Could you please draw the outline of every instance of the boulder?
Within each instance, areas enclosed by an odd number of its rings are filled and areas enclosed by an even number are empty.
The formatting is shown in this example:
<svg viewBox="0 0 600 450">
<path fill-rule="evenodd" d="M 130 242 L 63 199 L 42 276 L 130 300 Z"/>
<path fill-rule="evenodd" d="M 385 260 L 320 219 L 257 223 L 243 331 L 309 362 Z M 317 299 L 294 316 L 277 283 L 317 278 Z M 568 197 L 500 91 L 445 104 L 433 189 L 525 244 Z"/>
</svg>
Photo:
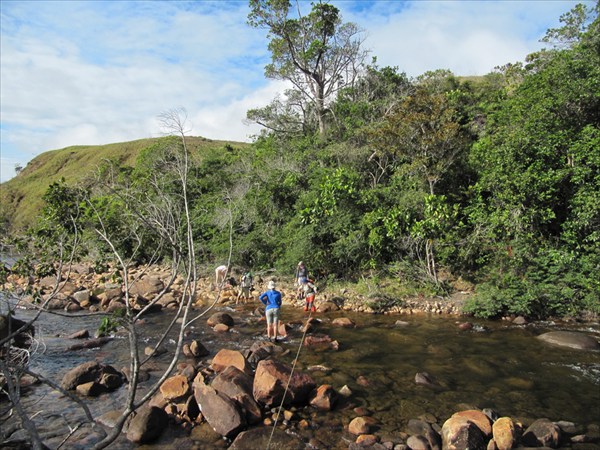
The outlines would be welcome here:
<svg viewBox="0 0 600 450">
<path fill-rule="evenodd" d="M 246 421 L 251 424 L 256 424 L 262 419 L 262 415 L 260 407 L 253 397 L 253 380 L 250 376 L 234 366 L 230 366 L 215 377 L 211 383 L 211 387 L 237 402 L 245 414 Z"/>
<path fill-rule="evenodd" d="M 320 410 L 327 411 L 332 410 L 335 404 L 337 399 L 337 395 L 335 391 L 332 386 L 327 384 L 319 386 L 312 394 L 310 401 L 310 405 Z"/>
<path fill-rule="evenodd" d="M 160 436 L 168 424 L 168 415 L 163 409 L 153 406 L 145 406 L 140 409 L 131 420 L 127 433 L 127 439 L 133 442 L 140 444 L 150 443 Z"/>
<path fill-rule="evenodd" d="M 356 442 L 361 448 L 366 447 L 373 448 L 371 447 L 378 443 L 378 437 L 372 434 L 362 434 L 357 437 Z"/>
<path fill-rule="evenodd" d="M 481 430 L 483 434 L 486 438 L 490 438 L 492 435 L 492 424 L 488 416 L 485 415 L 482 411 L 478 410 L 467 410 L 463 411 L 457 412 L 452 416 L 457 416 L 464 417 L 474 423 Z"/>
<path fill-rule="evenodd" d="M 251 375 L 251 369 L 250 365 L 242 353 L 236 350 L 222 349 L 214 356 L 210 367 L 216 372 L 221 372 L 231 365 L 246 373 Z"/>
<path fill-rule="evenodd" d="M 218 333 L 225 333 L 229 332 L 230 328 L 228 325 L 221 323 L 217 323 L 213 328 L 214 331 Z"/>
<path fill-rule="evenodd" d="M 369 433 L 370 429 L 369 421 L 364 417 L 356 417 L 349 423 L 348 427 L 348 431 L 353 434 L 356 435 L 366 434 Z"/>
<path fill-rule="evenodd" d="M 74 390 L 78 385 L 98 380 L 102 374 L 104 366 L 95 361 L 89 361 L 91 362 L 84 363 L 72 369 L 64 375 L 61 383 L 61 387 L 66 390 Z"/>
<path fill-rule="evenodd" d="M 96 397 L 107 391 L 106 390 L 105 386 L 101 385 L 101 384 L 94 381 L 91 381 L 86 383 L 80 384 L 76 386 L 76 392 L 81 395 L 91 397 Z"/>
<path fill-rule="evenodd" d="M 338 349 L 338 345 L 337 341 L 333 341 L 330 336 L 322 334 L 315 334 L 306 336 L 304 342 L 304 346 L 311 348 L 318 351 L 331 349 L 336 350 Z"/>
<path fill-rule="evenodd" d="M 337 318 L 332 321 L 332 325 L 335 326 L 347 328 L 354 328 L 355 326 L 355 322 L 349 318 L 343 317 L 341 318 Z"/>
<path fill-rule="evenodd" d="M 234 327 L 234 321 L 232 317 L 226 313 L 220 312 L 212 315 L 207 319 L 207 324 L 212 327 L 218 324 L 224 324 L 230 327 Z"/>
<path fill-rule="evenodd" d="M 475 450 L 485 450 L 487 447 L 487 443 L 481 430 L 471 421 L 465 417 L 461 416 L 452 416 L 443 424 L 441 433 L 442 437 L 442 446 L 444 450 L 462 450 L 466 449 Z"/>
<path fill-rule="evenodd" d="M 551 331 L 538 336 L 537 338 L 545 342 L 556 345 L 581 350 L 600 350 L 600 344 L 596 338 L 581 332 L 565 331 Z"/>
<path fill-rule="evenodd" d="M 160 292 L 164 289 L 164 283 L 157 277 L 149 276 L 134 282 L 130 285 L 129 291 L 131 295 L 138 295 L 143 296 L 150 297 Z"/>
<path fill-rule="evenodd" d="M 219 434 L 228 438 L 234 438 L 246 425 L 245 419 L 235 401 L 220 393 L 210 386 L 199 384 L 194 384 L 194 395 L 204 417 L 214 430 Z"/>
<path fill-rule="evenodd" d="M 427 442 L 431 449 L 437 449 L 441 448 L 441 438 L 437 431 L 435 431 L 430 423 L 424 420 L 418 419 L 410 419 L 407 426 L 408 431 L 411 435 L 419 437 L 423 439 Z M 422 440 L 419 440 L 414 443 L 420 442 Z M 435 419 L 432 420 L 435 422 Z"/>
<path fill-rule="evenodd" d="M 494 422 L 492 428 L 493 439 L 498 450 L 509 450 L 513 448 L 518 440 L 517 428 L 511 417 L 501 417 Z"/>
<path fill-rule="evenodd" d="M 543 418 L 535 421 L 526 429 L 522 437 L 522 441 L 525 445 L 533 447 L 541 447 L 558 448 L 561 436 L 560 427 L 548 419 Z"/>
<path fill-rule="evenodd" d="M 91 295 L 90 291 L 86 289 L 84 289 L 73 293 L 72 295 L 73 299 L 79 303 L 80 304 L 85 304 L 89 303 Z"/>
<path fill-rule="evenodd" d="M 315 383 L 310 376 L 300 372 L 295 372 L 290 381 L 291 368 L 282 362 L 271 360 L 263 360 L 258 363 L 255 374 L 253 386 L 253 397 L 258 402 L 268 406 L 277 405 L 281 403 L 289 379 L 289 386 L 284 405 L 295 404 L 304 404 L 312 390 L 316 387 Z"/>
<path fill-rule="evenodd" d="M 160 391 L 165 399 L 168 401 L 175 401 L 180 400 L 186 397 L 190 392 L 190 388 L 187 376 L 181 375 L 175 375 L 165 380 L 160 387 Z"/>
<path fill-rule="evenodd" d="M 411 435 L 407 440 L 406 445 L 412 450 L 430 450 L 434 447 L 431 447 L 428 441 L 424 436 L 420 435 Z"/>
<path fill-rule="evenodd" d="M 326 312 L 337 311 L 341 308 L 335 303 L 331 301 L 326 301 L 318 304 L 317 309 L 318 312 Z"/>
<path fill-rule="evenodd" d="M 206 348 L 201 342 L 197 340 L 194 340 L 190 343 L 189 347 L 191 355 L 195 357 L 201 357 L 208 356 L 210 352 L 206 349 Z"/>
</svg>

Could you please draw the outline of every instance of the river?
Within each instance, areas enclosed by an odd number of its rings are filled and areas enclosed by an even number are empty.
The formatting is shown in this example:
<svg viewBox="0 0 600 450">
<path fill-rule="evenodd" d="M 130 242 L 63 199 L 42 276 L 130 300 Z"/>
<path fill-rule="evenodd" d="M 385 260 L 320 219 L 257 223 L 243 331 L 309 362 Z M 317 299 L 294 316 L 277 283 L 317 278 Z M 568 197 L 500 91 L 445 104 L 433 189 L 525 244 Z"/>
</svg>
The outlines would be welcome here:
<svg viewBox="0 0 600 450">
<path fill-rule="evenodd" d="M 339 350 L 316 351 L 302 347 L 297 369 L 306 371 L 312 366 L 321 365 L 331 370 L 310 372 L 317 384 L 331 384 L 337 391 L 346 384 L 352 391 L 351 404 L 368 409 L 380 424 L 379 436 L 395 436 L 406 430 L 408 420 L 426 415 L 435 417 L 440 425 L 456 411 L 467 407 L 492 408 L 502 416 L 509 416 L 527 423 L 538 418 L 569 421 L 584 425 L 600 424 L 600 352 L 582 351 L 552 346 L 534 338 L 547 331 L 565 330 L 582 331 L 599 339 L 600 324 L 574 324 L 539 323 L 518 326 L 509 322 L 473 320 L 474 328 L 462 332 L 456 324 L 466 318 L 419 315 L 377 315 L 338 312 L 314 315 L 321 322 L 316 329 L 339 342 Z M 92 335 L 99 325 L 100 317 L 67 318 L 46 314 L 37 324 L 36 334 L 41 345 L 31 359 L 31 368 L 60 383 L 65 372 L 79 364 L 96 359 L 119 369 L 126 366 L 128 357 L 127 338 L 121 334 L 101 349 L 66 351 L 75 342 L 62 338 L 74 331 L 87 328 Z M 200 340 L 213 355 L 221 348 L 244 349 L 264 335 L 263 324 L 252 312 L 255 306 L 245 305 L 237 308 L 219 308 L 233 315 L 236 324 L 230 333 L 214 333 L 203 318 L 194 325 L 188 337 Z M 45 436 L 58 435 L 81 417 L 81 410 L 61 396 L 43 386 L 34 386 L 24 399 L 25 404 L 37 412 L 35 422 Z M 308 409 L 302 413 L 310 420 L 312 427 L 298 432 L 305 442 L 317 437 L 326 448 L 347 448 L 344 438 L 344 425 L 356 415 L 351 408 L 324 413 Z M 301 325 L 307 313 L 288 307 L 283 309 L 283 321 L 290 324 L 289 336 L 279 345 L 290 350 L 284 359 L 291 363 L 301 341 Z M 126 387 L 88 401 L 95 416 L 119 407 L 124 402 Z M 169 319 L 169 314 L 165 312 L 147 317 L 140 330 L 146 346 L 157 340 L 155 334 Z M 441 388 L 434 390 L 414 383 L 417 372 L 428 372 L 439 381 Z M 331 326 L 331 320 L 337 317 L 350 317 L 357 327 L 349 329 Z M 150 449 L 166 448 L 176 445 L 176 439 L 166 437 L 156 444 L 143 447 Z M 123 438 L 110 448 L 135 448 Z M 33 313 L 20 310 L 16 317 L 24 319 Z M 157 368 L 167 360 L 165 356 L 151 363 Z M 357 381 L 360 376 L 368 381 L 368 387 Z"/>
</svg>

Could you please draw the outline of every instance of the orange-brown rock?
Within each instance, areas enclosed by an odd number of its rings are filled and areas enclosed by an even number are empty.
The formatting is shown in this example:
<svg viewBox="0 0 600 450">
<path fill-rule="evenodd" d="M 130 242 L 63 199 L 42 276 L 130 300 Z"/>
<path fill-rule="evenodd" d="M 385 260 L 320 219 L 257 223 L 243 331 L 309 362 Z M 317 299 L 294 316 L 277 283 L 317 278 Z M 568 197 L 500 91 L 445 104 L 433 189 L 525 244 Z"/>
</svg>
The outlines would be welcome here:
<svg viewBox="0 0 600 450">
<path fill-rule="evenodd" d="M 488 438 L 492 436 L 492 425 L 490 419 L 482 411 L 478 410 L 466 410 L 457 412 L 452 416 L 459 416 L 464 417 L 471 421 L 477 425 L 484 435 L 484 436 Z"/>
<path fill-rule="evenodd" d="M 516 444 L 518 436 L 516 431 L 518 430 L 513 421 L 510 417 L 501 417 L 495 421 L 492 427 L 493 439 L 498 450 L 509 450 Z"/>
<path fill-rule="evenodd" d="M 321 410 L 328 411 L 332 410 L 334 406 L 337 399 L 337 395 L 335 391 L 331 385 L 326 384 L 318 387 L 315 392 L 311 396 L 310 405 L 317 408 Z"/>
<path fill-rule="evenodd" d="M 249 374 L 251 373 L 251 368 L 245 357 L 238 350 L 221 349 L 215 356 L 212 361 L 211 368 L 216 372 L 221 372 L 229 366 L 233 366 L 246 373 Z"/>
<path fill-rule="evenodd" d="M 169 401 L 173 401 L 186 397 L 190 392 L 190 388 L 187 376 L 180 375 L 176 375 L 171 377 L 164 381 L 162 385 L 160 386 L 160 390 L 164 398 Z"/>
<path fill-rule="evenodd" d="M 349 423 L 348 428 L 349 432 L 356 435 L 360 435 L 369 433 L 370 429 L 369 421 L 367 421 L 365 417 L 356 417 Z"/>
</svg>

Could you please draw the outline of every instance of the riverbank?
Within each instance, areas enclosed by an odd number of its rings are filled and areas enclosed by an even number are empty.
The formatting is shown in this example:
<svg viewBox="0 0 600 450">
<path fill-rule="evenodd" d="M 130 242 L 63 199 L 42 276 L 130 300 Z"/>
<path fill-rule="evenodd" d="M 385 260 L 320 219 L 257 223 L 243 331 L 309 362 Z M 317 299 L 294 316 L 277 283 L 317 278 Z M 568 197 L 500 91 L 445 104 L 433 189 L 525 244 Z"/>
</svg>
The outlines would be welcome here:
<svg viewBox="0 0 600 450">
<path fill-rule="evenodd" d="M 27 303 L 42 303 L 48 300 L 47 308 L 75 312 L 82 309 L 97 311 L 113 310 L 124 305 L 124 284 L 115 270 L 111 270 L 97 274 L 91 265 L 76 264 L 58 280 L 54 276 L 39 278 L 9 274 L 3 289 L 14 293 Z M 461 315 L 464 302 L 473 294 L 473 287 L 462 281 L 451 295 L 430 297 L 418 292 L 401 292 L 397 294 L 389 288 L 390 280 L 384 280 L 377 284 L 373 281 L 371 286 L 348 283 L 336 283 L 333 287 L 317 283 L 318 291 L 316 301 L 317 309 L 323 312 L 335 310 L 384 314 L 438 314 Z M 143 306 L 160 296 L 159 307 L 172 307 L 182 298 L 184 281 L 179 275 L 173 278 L 169 267 L 155 265 L 129 268 L 129 297 L 134 305 Z M 212 304 L 215 300 L 219 304 L 235 304 L 238 291 L 237 281 L 239 273 L 233 271 L 222 286 L 216 286 L 214 277 L 207 275 L 199 279 L 195 293 L 197 306 Z M 258 295 L 266 290 L 268 280 L 276 281 L 278 290 L 282 291 L 284 304 L 296 307 L 304 307 L 303 300 L 298 298 L 296 286 L 290 278 L 274 273 L 268 276 L 255 276 L 252 301 L 258 302 Z"/>
</svg>

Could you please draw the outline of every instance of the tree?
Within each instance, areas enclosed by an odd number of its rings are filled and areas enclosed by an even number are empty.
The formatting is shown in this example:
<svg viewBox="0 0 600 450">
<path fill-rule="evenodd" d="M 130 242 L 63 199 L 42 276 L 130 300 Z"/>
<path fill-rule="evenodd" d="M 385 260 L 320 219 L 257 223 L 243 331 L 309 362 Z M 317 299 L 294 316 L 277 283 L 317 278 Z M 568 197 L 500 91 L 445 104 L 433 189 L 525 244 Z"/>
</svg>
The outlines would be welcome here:
<svg viewBox="0 0 600 450">
<path fill-rule="evenodd" d="M 184 111 L 176 110 L 163 113 L 159 118 L 166 131 L 179 137 L 161 141 L 163 146 L 145 155 L 147 167 L 132 176 L 120 176 L 106 168 L 101 179 L 104 183 L 99 202 L 82 190 L 68 187 L 62 182 L 51 185 L 45 198 L 48 204 L 45 211 L 48 221 L 55 225 L 56 231 L 38 234 L 38 239 L 46 239 L 46 246 L 51 247 L 51 241 L 61 238 L 53 247 L 70 249 L 69 256 L 60 253 L 53 262 L 56 281 L 54 291 L 38 305 L 38 315 L 21 327 L 14 327 L 0 337 L 0 355 L 9 352 L 15 353 L 12 344 L 27 327 L 32 327 L 40 315 L 50 313 L 47 306 L 68 279 L 69 267 L 75 256 L 80 232 L 83 225 L 91 227 L 98 238 L 112 253 L 112 260 L 123 295 L 123 303 L 118 316 L 109 316 L 107 312 L 100 312 L 98 317 L 103 317 L 102 326 L 106 328 L 116 325 L 124 329 L 128 337 L 130 355 L 127 397 L 112 429 L 107 433 L 99 429 L 99 440 L 92 447 L 98 449 L 107 447 L 119 436 L 127 420 L 149 400 L 171 374 L 182 351 L 185 333 L 192 323 L 207 313 L 216 303 L 220 295 L 219 288 L 213 303 L 195 312 L 198 278 L 189 191 L 190 154 L 187 144 Z M 149 362 L 149 357 L 141 357 L 139 327 L 141 319 L 162 297 L 178 275 L 181 279 L 181 297 L 171 322 L 162 329 L 156 329 L 157 342 L 154 351 L 163 345 L 168 336 L 174 337 L 175 347 L 167 367 L 157 380 L 141 393 L 139 383 L 140 370 Z M 0 382 L 8 384 L 9 410 L 14 409 L 28 433 L 34 449 L 46 448 L 32 418 L 38 413 L 26 409 L 20 400 L 19 381 L 23 374 L 34 376 L 61 393 L 74 399 L 87 414 L 83 420 L 96 427 L 94 418 L 86 404 L 51 381 L 27 368 L 27 361 L 15 358 L 8 360 L 0 357 Z M 133 276 L 130 270 L 149 235 L 157 247 L 150 264 L 163 257 L 162 248 L 170 250 L 172 274 L 165 288 L 146 303 L 133 295 L 131 290 L 141 275 Z M 111 205 L 120 205 L 123 223 L 133 225 L 128 234 L 111 224 L 113 213 Z M 134 236 L 139 242 L 125 254 L 121 240 L 130 240 Z M 136 224 L 141 224 L 148 234 L 141 235 Z M 71 237 L 72 242 L 69 246 L 65 245 L 65 237 Z M 72 317 L 57 311 L 51 313 Z M 81 423 L 70 430 L 71 435 Z M 82 215 L 90 220 L 82 222 Z M 11 302 L 5 301 L 10 309 Z"/>
<path fill-rule="evenodd" d="M 338 8 L 327 3 L 313 3 L 311 12 L 306 16 L 301 15 L 300 2 L 296 2 L 298 18 L 290 18 L 292 4 L 287 0 L 250 0 L 249 5 L 251 10 L 248 16 L 248 24 L 254 27 L 267 29 L 270 42 L 268 47 L 273 61 L 265 67 L 265 75 L 269 78 L 289 81 L 300 94 L 304 104 L 310 105 L 317 122 L 319 131 L 322 136 L 325 132 L 328 103 L 341 88 L 353 83 L 359 72 L 367 52 L 361 49 L 362 42 L 361 31 L 358 26 L 352 23 L 342 23 Z"/>
<path fill-rule="evenodd" d="M 396 161 L 396 165 L 405 173 L 418 175 L 426 184 L 429 194 L 434 195 L 436 186 L 459 157 L 466 149 L 467 140 L 464 131 L 456 119 L 457 113 L 449 101 L 446 93 L 430 93 L 427 87 L 419 86 L 412 94 L 403 99 L 382 123 L 370 133 L 375 156 L 382 158 L 385 154 L 392 155 Z"/>
<path fill-rule="evenodd" d="M 573 304 L 581 309 L 584 304 L 591 310 L 599 310 L 597 299 L 600 286 L 595 282 L 600 253 L 598 200 L 600 196 L 598 151 L 600 115 L 600 83 L 599 20 L 597 15 L 584 33 L 573 33 L 568 25 L 564 35 L 578 38 L 565 49 L 556 49 L 532 55 L 523 81 L 489 118 L 485 135 L 473 148 L 471 161 L 479 173 L 479 181 L 471 188 L 472 198 L 469 214 L 481 246 L 488 249 L 482 257 L 487 261 L 491 284 L 512 292 L 511 311 L 529 314 L 567 313 Z M 562 31 L 553 30 L 552 36 L 563 36 Z M 580 7 L 573 9 L 579 18 Z"/>
</svg>

